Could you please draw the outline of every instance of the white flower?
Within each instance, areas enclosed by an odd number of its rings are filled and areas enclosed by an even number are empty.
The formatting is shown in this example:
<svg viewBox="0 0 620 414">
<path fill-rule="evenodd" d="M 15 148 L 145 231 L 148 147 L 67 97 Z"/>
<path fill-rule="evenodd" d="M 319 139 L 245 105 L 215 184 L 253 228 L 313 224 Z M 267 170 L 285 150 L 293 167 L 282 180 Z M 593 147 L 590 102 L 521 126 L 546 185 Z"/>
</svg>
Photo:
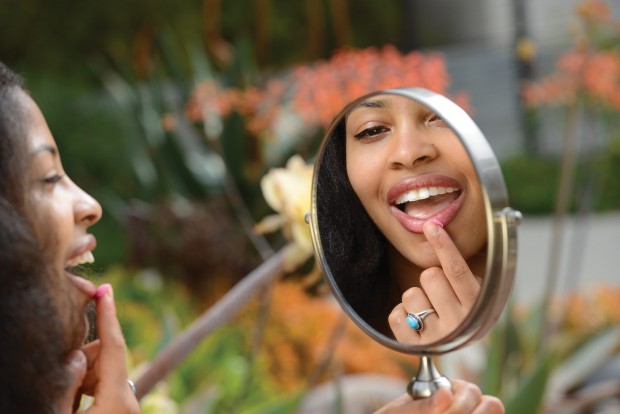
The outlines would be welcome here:
<svg viewBox="0 0 620 414">
<path fill-rule="evenodd" d="M 261 188 L 266 201 L 277 214 L 268 216 L 256 225 L 254 230 L 258 233 L 267 233 L 281 229 L 285 237 L 291 244 L 287 249 L 285 261 L 286 270 L 293 270 L 313 255 L 313 248 L 309 226 L 305 221 L 305 216 L 311 209 L 311 188 L 313 172 L 313 165 L 306 163 L 298 154 L 288 160 L 285 168 L 278 168 L 272 169 L 261 179 Z"/>
</svg>

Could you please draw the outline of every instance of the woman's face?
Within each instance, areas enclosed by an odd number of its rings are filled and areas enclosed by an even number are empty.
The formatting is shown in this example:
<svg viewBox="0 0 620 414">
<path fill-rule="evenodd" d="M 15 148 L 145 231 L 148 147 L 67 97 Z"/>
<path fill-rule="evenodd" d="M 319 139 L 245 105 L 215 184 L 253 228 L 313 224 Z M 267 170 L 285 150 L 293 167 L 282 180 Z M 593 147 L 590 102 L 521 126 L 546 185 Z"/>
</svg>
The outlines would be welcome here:
<svg viewBox="0 0 620 414">
<path fill-rule="evenodd" d="M 433 219 L 441 221 L 465 259 L 469 259 L 486 245 L 487 236 L 483 200 L 478 178 L 465 148 L 449 126 L 427 108 L 408 98 L 396 95 L 385 94 L 373 96 L 362 102 L 350 111 L 346 120 L 346 166 L 348 176 L 354 190 L 368 214 L 399 255 L 421 269 L 439 265 L 437 257 L 421 230 L 425 222 Z"/>
<path fill-rule="evenodd" d="M 95 261 L 92 252 L 96 245 L 95 237 L 87 233 L 88 228 L 101 218 L 101 208 L 97 201 L 80 189 L 64 172 L 56 143 L 39 108 L 27 94 L 20 91 L 18 100 L 21 104 L 27 127 L 27 141 L 29 158 L 29 178 L 26 189 L 28 202 L 34 213 L 34 225 L 37 236 L 53 261 L 54 269 L 58 270 L 57 274 L 63 275 L 58 282 L 52 285 L 59 289 L 54 297 L 58 298 L 61 315 L 65 321 L 76 321 L 76 314 L 81 317 L 87 304 L 93 297 L 95 286 L 90 282 L 72 275 L 69 270 L 73 267 L 83 263 Z M 85 336 L 85 326 L 80 323 L 78 335 Z"/>
</svg>

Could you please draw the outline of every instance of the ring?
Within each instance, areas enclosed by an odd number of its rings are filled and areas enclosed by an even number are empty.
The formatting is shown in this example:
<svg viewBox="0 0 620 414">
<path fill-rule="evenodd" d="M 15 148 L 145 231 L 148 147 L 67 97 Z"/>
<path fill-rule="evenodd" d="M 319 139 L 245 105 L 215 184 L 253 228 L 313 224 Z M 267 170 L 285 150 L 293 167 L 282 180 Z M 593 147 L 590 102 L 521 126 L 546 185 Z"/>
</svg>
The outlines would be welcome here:
<svg viewBox="0 0 620 414">
<path fill-rule="evenodd" d="M 416 313 L 407 313 L 406 321 L 412 329 L 418 332 L 422 331 L 424 328 L 423 320 L 430 314 L 436 312 L 433 308 Z"/>
<path fill-rule="evenodd" d="M 131 389 L 134 395 L 136 394 L 136 387 L 134 383 L 129 378 L 127 381 L 129 386 Z"/>
</svg>

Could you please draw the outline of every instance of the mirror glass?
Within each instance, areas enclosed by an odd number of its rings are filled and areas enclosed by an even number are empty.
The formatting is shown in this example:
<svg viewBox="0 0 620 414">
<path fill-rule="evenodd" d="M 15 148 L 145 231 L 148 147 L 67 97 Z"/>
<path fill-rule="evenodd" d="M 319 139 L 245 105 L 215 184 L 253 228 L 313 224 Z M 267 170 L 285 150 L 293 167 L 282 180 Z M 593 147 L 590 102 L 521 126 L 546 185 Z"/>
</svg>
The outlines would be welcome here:
<svg viewBox="0 0 620 414">
<path fill-rule="evenodd" d="M 440 353 L 455 349 L 487 332 L 501 313 L 511 288 L 514 274 L 515 236 L 513 226 L 517 213 L 507 208 L 507 197 L 499 165 L 485 138 L 467 113 L 446 97 L 417 87 L 379 91 L 363 96 L 346 106 L 335 119 L 326 135 L 316 162 L 313 184 L 311 226 L 316 253 L 332 290 L 346 312 L 360 327 L 377 340 L 399 351 L 410 353 Z"/>
</svg>

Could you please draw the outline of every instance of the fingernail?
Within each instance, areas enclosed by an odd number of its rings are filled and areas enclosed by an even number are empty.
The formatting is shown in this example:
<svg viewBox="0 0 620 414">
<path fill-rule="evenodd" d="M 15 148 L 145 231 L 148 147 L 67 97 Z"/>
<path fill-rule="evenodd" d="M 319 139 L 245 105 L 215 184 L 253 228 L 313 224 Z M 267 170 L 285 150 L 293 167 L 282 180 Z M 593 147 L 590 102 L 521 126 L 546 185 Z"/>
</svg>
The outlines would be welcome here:
<svg viewBox="0 0 620 414">
<path fill-rule="evenodd" d="M 444 227 L 433 220 L 429 220 L 425 225 L 429 229 L 424 231 L 429 235 L 435 235 L 439 233 L 439 227 Z"/>
<path fill-rule="evenodd" d="M 438 226 L 442 228 L 444 227 L 444 224 L 437 218 L 432 218 L 434 219 L 430 220 Z"/>
<path fill-rule="evenodd" d="M 106 283 L 107 284 L 103 284 L 95 291 L 94 296 L 95 299 L 98 299 L 102 297 L 106 294 L 111 291 L 111 285 Z"/>
</svg>

